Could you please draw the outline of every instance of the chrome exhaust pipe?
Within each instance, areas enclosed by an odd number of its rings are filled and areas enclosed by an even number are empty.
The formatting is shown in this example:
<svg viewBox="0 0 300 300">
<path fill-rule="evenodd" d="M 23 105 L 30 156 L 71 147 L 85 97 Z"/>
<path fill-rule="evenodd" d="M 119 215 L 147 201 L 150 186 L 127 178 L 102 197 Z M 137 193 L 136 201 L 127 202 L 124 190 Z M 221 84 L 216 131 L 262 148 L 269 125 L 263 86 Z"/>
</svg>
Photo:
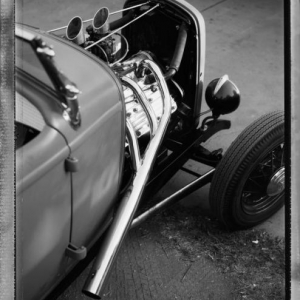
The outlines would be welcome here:
<svg viewBox="0 0 300 300">
<path fill-rule="evenodd" d="M 87 279 L 83 289 L 83 293 L 95 299 L 100 299 L 100 297 L 105 281 L 122 243 L 127 232 L 130 228 L 134 215 L 138 206 L 149 176 L 159 148 L 167 128 L 170 119 L 171 111 L 171 100 L 167 86 L 162 73 L 158 66 L 148 59 L 141 63 L 145 67 L 150 69 L 155 77 L 163 97 L 163 113 L 157 129 L 150 141 L 140 164 L 136 163 L 138 167 L 131 186 L 127 190 L 120 204 L 113 221 L 106 235 L 93 265 Z M 136 135 L 127 137 L 131 139 L 136 139 Z"/>
</svg>

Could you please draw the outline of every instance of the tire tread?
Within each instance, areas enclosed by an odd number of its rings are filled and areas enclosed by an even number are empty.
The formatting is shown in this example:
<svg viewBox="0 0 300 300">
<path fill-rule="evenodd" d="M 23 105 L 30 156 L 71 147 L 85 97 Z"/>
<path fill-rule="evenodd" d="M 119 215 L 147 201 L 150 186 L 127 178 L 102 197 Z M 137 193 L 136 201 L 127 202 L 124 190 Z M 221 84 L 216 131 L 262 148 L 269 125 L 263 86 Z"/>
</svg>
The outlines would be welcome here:
<svg viewBox="0 0 300 300">
<path fill-rule="evenodd" d="M 246 127 L 230 146 L 218 166 L 212 181 L 210 191 L 210 205 L 212 210 L 216 215 L 219 220 L 229 227 L 240 227 L 232 220 L 231 211 L 231 205 L 232 191 L 243 171 L 250 162 L 253 157 L 263 146 L 265 144 L 275 136 L 279 134 L 279 131 L 283 131 L 284 117 L 284 113 L 281 111 L 275 111 L 264 115 Z"/>
</svg>

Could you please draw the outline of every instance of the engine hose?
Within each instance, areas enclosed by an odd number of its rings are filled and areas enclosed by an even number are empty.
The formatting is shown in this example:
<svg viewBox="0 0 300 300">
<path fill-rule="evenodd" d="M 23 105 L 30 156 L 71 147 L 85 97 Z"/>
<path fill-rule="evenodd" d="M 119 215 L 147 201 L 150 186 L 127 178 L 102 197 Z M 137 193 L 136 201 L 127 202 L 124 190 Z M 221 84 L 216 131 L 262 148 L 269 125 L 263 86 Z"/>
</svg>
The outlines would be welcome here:
<svg viewBox="0 0 300 300">
<path fill-rule="evenodd" d="M 110 30 L 112 31 L 124 25 L 133 19 L 133 11 L 128 12 L 125 16 L 110 23 Z"/>
<path fill-rule="evenodd" d="M 182 59 L 184 51 L 186 45 L 187 35 L 187 25 L 183 22 L 179 30 L 178 37 L 175 50 L 172 59 L 169 69 L 164 75 L 165 80 L 169 79 L 175 75 L 179 69 Z"/>
</svg>

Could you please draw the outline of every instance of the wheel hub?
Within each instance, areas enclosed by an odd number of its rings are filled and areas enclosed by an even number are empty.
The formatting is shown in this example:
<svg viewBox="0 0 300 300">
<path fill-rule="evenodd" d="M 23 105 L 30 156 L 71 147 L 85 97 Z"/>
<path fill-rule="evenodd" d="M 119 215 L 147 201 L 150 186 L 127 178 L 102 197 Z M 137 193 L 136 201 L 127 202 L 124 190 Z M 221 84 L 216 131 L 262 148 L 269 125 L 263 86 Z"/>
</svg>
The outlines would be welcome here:
<svg viewBox="0 0 300 300">
<path fill-rule="evenodd" d="M 285 167 L 281 167 L 272 177 L 267 187 L 267 192 L 268 196 L 273 196 L 277 195 L 283 191 L 285 187 Z"/>
</svg>

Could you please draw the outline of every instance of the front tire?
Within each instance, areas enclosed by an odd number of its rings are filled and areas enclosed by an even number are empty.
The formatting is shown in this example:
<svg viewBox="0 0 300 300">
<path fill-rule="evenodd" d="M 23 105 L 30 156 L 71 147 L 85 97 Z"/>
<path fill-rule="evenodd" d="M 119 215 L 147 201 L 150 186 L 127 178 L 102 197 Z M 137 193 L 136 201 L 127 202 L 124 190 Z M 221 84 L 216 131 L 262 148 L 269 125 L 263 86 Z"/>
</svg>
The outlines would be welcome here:
<svg viewBox="0 0 300 300">
<path fill-rule="evenodd" d="M 210 205 L 212 210 L 216 217 L 228 227 L 232 229 L 239 229 L 252 227 L 266 220 L 281 208 L 284 202 L 284 114 L 281 110 L 264 115 L 255 121 L 246 128 L 242 132 L 231 145 L 218 165 L 211 184 L 210 193 Z"/>
</svg>

